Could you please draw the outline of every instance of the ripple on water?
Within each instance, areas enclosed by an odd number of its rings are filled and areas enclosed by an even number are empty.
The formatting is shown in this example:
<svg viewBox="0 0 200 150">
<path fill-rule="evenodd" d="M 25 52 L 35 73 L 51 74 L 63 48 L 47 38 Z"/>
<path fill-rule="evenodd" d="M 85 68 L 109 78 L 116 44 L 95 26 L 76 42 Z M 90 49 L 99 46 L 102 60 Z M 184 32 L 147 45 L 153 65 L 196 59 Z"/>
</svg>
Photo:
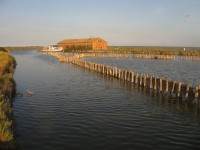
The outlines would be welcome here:
<svg viewBox="0 0 200 150">
<path fill-rule="evenodd" d="M 118 80 L 104 76 L 98 74 L 69 64 L 59 64 L 56 59 L 48 56 L 44 56 L 40 53 L 33 51 L 27 53 L 19 52 L 15 54 L 18 64 L 17 69 L 14 76 L 17 83 L 17 91 L 23 92 L 25 96 L 16 98 L 14 105 L 14 113 L 16 117 L 18 138 L 21 149 L 27 149 L 31 150 L 40 149 L 46 150 L 57 149 L 110 149 L 191 149 L 195 147 L 200 148 L 198 143 L 200 138 L 200 130 L 199 126 L 200 122 L 200 117 L 198 109 L 191 108 L 186 104 L 181 104 L 177 105 L 170 99 L 165 99 L 162 97 L 154 96 L 147 92 L 145 92 L 136 87 L 131 87 L 127 84 Z M 32 97 L 26 95 L 26 89 L 30 89 L 35 92 Z M 147 62 L 145 70 L 148 70 L 149 66 Z M 121 59 L 118 61 L 124 63 Z"/>
</svg>

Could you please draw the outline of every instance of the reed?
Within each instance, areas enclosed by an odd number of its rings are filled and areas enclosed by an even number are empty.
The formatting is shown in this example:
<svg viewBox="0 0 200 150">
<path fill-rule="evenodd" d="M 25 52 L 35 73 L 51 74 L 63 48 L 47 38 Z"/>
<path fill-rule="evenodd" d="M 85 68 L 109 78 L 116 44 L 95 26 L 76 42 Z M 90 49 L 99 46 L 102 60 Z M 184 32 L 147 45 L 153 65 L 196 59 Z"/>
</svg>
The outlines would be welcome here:
<svg viewBox="0 0 200 150">
<path fill-rule="evenodd" d="M 13 78 L 13 75 L 16 64 L 15 58 L 10 55 L 10 54 L 6 52 L 0 51 L 0 93 L 0 146 L 2 142 L 3 143 L 13 140 L 12 121 L 11 117 L 12 111 L 11 99 L 13 94 L 14 94 L 15 88 L 15 82 Z"/>
<path fill-rule="evenodd" d="M 124 47 L 118 46 L 120 47 L 110 47 L 109 46 L 108 51 L 119 52 L 117 53 L 122 53 L 126 52 L 127 53 L 144 54 L 150 54 L 167 55 L 171 55 L 188 56 L 200 56 L 200 49 L 192 50 L 186 50 L 178 48 L 163 48 L 159 47 L 161 48 L 145 47 Z"/>
<path fill-rule="evenodd" d="M 7 51 L 12 50 L 30 50 L 35 49 L 39 51 L 41 51 L 43 48 L 43 46 L 14 46 L 12 47 L 5 47 L 5 48 Z"/>
<path fill-rule="evenodd" d="M 10 118 L 12 112 L 11 107 L 11 103 L 2 93 L 0 96 L 0 142 L 5 142 L 13 140 L 13 133 L 11 129 L 12 129 L 12 122 Z"/>
</svg>

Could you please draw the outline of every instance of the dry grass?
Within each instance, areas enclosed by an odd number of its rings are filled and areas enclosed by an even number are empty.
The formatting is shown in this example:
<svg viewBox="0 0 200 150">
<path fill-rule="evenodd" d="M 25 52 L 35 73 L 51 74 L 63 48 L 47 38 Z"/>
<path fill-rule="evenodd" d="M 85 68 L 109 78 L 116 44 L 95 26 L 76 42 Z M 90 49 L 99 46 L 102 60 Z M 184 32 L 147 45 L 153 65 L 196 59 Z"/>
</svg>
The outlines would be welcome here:
<svg viewBox="0 0 200 150">
<path fill-rule="evenodd" d="M 6 50 L 32 50 L 30 49 L 42 50 L 43 48 L 43 46 L 19 46 L 15 47 L 5 47 Z"/>
<path fill-rule="evenodd" d="M 168 55 L 172 55 L 189 56 L 200 56 L 200 50 L 185 50 L 178 48 L 169 48 L 171 49 L 163 48 L 159 48 L 143 47 L 109 47 L 108 51 L 123 52 L 139 54 L 151 54 Z"/>
<path fill-rule="evenodd" d="M 5 142 L 13 140 L 13 133 L 11 129 L 12 129 L 12 122 L 10 118 L 10 114 L 12 113 L 11 107 L 11 103 L 2 93 L 0 96 L 0 142 Z"/>
<path fill-rule="evenodd" d="M 13 57 L 7 53 L 5 52 L 0 52 L 0 63 L 1 61 L 0 66 L 0 92 L 6 95 L 8 95 L 13 92 L 13 87 L 15 86 L 15 82 L 14 82 L 12 74 L 14 73 L 14 70 L 16 66 L 16 62 L 14 58 L 15 57 Z"/>
<path fill-rule="evenodd" d="M 16 66 L 16 63 L 15 58 L 8 54 L 10 53 L 0 51 L 0 145 L 2 141 L 3 142 L 7 142 L 13 140 L 12 124 L 11 117 L 10 117 L 12 113 L 12 108 L 10 99 L 6 98 L 13 94 L 13 92 L 15 88 L 15 83 L 13 79 L 13 73 Z"/>
</svg>

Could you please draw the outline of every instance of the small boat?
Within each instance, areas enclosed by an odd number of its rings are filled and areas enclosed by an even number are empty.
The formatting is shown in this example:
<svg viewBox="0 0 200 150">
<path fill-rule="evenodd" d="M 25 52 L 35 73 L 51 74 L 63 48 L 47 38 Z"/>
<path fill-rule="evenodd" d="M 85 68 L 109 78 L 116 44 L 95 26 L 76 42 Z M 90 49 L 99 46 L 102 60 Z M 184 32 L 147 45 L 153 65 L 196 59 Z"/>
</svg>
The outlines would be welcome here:
<svg viewBox="0 0 200 150">
<path fill-rule="evenodd" d="M 42 51 L 47 52 L 59 52 L 63 51 L 63 48 L 56 45 L 50 45 L 46 47 L 44 47 Z"/>
</svg>

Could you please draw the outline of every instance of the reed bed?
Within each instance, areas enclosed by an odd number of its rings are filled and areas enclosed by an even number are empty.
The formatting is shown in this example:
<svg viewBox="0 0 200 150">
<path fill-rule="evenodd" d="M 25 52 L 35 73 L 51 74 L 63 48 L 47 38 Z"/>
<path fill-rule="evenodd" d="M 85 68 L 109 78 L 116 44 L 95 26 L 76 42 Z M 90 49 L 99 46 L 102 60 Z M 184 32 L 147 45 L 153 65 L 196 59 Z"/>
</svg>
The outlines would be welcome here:
<svg viewBox="0 0 200 150">
<path fill-rule="evenodd" d="M 11 115 L 12 117 L 12 105 L 11 98 L 15 91 L 15 83 L 13 77 L 14 70 L 16 66 L 16 62 L 14 57 L 12 57 L 9 53 L 2 51 L 0 51 L 0 93 L 0 144 L 6 142 L 13 140 L 12 122 Z"/>
<path fill-rule="evenodd" d="M 121 53 L 127 53 L 144 54 L 150 54 L 167 55 L 171 55 L 188 56 L 200 56 L 200 47 L 199 49 L 197 48 L 194 50 L 190 48 L 190 49 L 185 48 L 187 49 L 179 48 L 160 48 L 144 47 L 109 47 L 108 50 L 109 51 Z"/>
</svg>

